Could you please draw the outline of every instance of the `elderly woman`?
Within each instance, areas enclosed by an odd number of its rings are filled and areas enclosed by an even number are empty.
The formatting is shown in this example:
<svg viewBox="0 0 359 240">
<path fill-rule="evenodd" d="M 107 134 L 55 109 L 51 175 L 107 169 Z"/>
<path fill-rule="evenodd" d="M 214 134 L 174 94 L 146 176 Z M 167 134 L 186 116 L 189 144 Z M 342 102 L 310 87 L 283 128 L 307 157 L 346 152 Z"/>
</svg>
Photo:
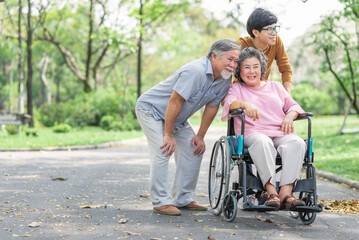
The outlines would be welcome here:
<svg viewBox="0 0 359 240">
<path fill-rule="evenodd" d="M 296 103 L 280 83 L 263 79 L 266 70 L 267 60 L 263 53 L 254 48 L 250 47 L 243 50 L 239 56 L 238 65 L 235 74 L 235 76 L 240 82 L 232 84 L 226 97 L 224 102 L 222 120 L 224 121 L 229 119 L 229 111 L 233 109 L 243 108 L 246 116 L 245 121 L 244 146 L 247 147 L 253 161 L 256 167 L 263 185 L 269 196 L 264 205 L 274 207 L 278 209 L 288 210 L 294 207 L 306 205 L 303 201 L 297 199 L 291 194 L 297 178 L 300 172 L 306 149 L 306 144 L 299 136 L 294 133 L 294 128 L 293 121 L 299 114 L 304 112 L 302 108 Z M 279 184 L 280 188 L 279 195 L 276 190 L 275 161 L 278 150 L 282 160 L 282 171 Z M 240 134 L 241 128 L 241 120 L 236 117 L 234 124 L 236 134 Z"/>
</svg>

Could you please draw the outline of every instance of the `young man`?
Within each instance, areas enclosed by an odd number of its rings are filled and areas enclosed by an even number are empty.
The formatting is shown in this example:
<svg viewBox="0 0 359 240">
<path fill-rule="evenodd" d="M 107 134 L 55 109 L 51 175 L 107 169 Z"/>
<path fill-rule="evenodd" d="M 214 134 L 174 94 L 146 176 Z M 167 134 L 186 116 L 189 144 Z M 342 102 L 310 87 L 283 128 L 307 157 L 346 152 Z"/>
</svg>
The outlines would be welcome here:
<svg viewBox="0 0 359 240">
<path fill-rule="evenodd" d="M 282 77 L 282 83 L 285 89 L 291 94 L 292 85 L 291 68 L 288 57 L 284 48 L 283 42 L 277 34 L 281 28 L 277 23 L 277 18 L 274 14 L 269 11 L 265 10 L 261 8 L 256 8 L 251 14 L 248 19 L 247 24 L 247 31 L 250 36 L 239 38 L 237 42 L 242 46 L 242 49 L 249 47 L 253 47 L 260 50 L 264 52 L 268 60 L 267 66 L 267 70 L 265 74 L 264 79 L 268 80 L 271 69 L 272 64 L 274 59 L 275 59 Z"/>
<path fill-rule="evenodd" d="M 150 176 L 150 196 L 155 212 L 170 215 L 180 215 L 181 211 L 176 207 L 187 209 L 205 211 L 207 208 L 193 201 L 193 194 L 197 184 L 202 156 L 205 151 L 204 137 L 218 110 L 218 106 L 226 95 L 228 91 L 233 71 L 236 70 L 240 47 L 236 42 L 226 39 L 221 39 L 214 42 L 209 50 L 208 55 L 183 66 L 164 81 L 160 82 L 142 95 L 138 100 L 136 106 L 136 112 L 137 118 L 146 136 L 151 151 L 150 156 L 151 163 Z M 176 163 L 176 172 L 171 196 L 167 189 L 168 165 L 170 157 L 174 153 Z M 205 107 L 199 129 L 196 134 L 187 120 L 204 105 Z"/>
</svg>

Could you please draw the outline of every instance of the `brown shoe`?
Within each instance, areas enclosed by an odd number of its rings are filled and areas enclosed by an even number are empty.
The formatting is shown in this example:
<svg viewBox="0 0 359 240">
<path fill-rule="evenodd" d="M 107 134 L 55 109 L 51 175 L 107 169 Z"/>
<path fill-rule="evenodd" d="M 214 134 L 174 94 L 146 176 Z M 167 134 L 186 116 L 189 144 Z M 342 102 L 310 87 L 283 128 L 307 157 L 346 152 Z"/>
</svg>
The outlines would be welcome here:
<svg viewBox="0 0 359 240">
<path fill-rule="evenodd" d="M 153 208 L 154 212 L 166 215 L 171 215 L 176 216 L 181 215 L 181 211 L 176 207 L 173 205 L 162 205 L 164 206 L 156 207 Z"/>
<path fill-rule="evenodd" d="M 192 201 L 192 202 L 182 207 L 179 207 L 179 208 L 191 210 L 200 211 L 207 211 L 207 207 L 204 206 L 199 204 L 194 201 Z"/>
</svg>

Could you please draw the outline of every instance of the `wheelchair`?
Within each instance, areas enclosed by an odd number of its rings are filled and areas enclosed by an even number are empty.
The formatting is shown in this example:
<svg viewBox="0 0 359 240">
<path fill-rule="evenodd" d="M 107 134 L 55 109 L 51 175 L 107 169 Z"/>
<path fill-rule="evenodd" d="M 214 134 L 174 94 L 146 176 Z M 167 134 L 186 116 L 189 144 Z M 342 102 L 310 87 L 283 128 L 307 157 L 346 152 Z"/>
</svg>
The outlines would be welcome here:
<svg viewBox="0 0 359 240">
<path fill-rule="evenodd" d="M 208 193 L 211 212 L 217 215 L 223 214 L 226 221 L 230 222 L 235 219 L 238 211 L 238 203 L 241 199 L 241 210 L 246 211 L 254 211 L 263 212 L 276 210 L 277 208 L 263 205 L 267 198 L 266 190 L 264 188 L 258 175 L 254 175 L 252 169 L 253 163 L 247 149 L 243 147 L 243 137 L 245 125 L 245 115 L 242 109 L 235 109 L 230 112 L 230 120 L 228 120 L 227 132 L 227 136 L 223 136 L 215 142 L 213 147 L 210 161 L 209 172 Z M 302 169 L 304 177 L 298 177 L 297 183 L 292 192 L 299 193 L 299 198 L 305 202 L 305 206 L 300 206 L 290 209 L 290 214 L 295 218 L 299 218 L 303 224 L 308 225 L 314 222 L 317 213 L 323 211 L 323 204 L 317 204 L 317 192 L 316 185 L 315 168 L 313 164 L 314 158 L 314 153 L 312 149 L 311 126 L 311 119 L 312 113 L 303 113 L 298 116 L 296 120 L 308 119 L 308 136 L 306 140 L 307 148 Z M 242 117 L 241 135 L 236 135 L 234 129 L 234 117 Z M 276 163 L 276 173 L 281 172 L 281 158 L 277 152 Z M 277 180 L 276 187 L 279 193 L 279 183 Z M 232 176 L 235 170 L 237 171 L 235 177 Z"/>
</svg>

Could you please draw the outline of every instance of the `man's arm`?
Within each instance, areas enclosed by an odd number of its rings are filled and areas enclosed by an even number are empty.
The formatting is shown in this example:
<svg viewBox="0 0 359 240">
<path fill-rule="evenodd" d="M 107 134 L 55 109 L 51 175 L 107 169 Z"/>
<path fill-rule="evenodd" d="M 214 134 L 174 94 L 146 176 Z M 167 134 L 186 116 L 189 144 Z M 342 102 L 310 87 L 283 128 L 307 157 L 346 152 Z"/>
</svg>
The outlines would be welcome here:
<svg viewBox="0 0 359 240">
<path fill-rule="evenodd" d="M 167 107 L 166 109 L 165 120 L 165 127 L 164 132 L 163 145 L 159 148 L 163 149 L 162 154 L 166 153 L 167 152 L 166 156 L 171 156 L 175 150 L 176 145 L 176 141 L 173 135 L 174 127 L 177 118 L 181 111 L 182 105 L 185 101 L 185 99 L 175 91 L 173 91 Z"/>
<path fill-rule="evenodd" d="M 199 156 L 203 154 L 205 152 L 205 148 L 204 137 L 209 127 L 216 115 L 218 111 L 219 106 L 213 106 L 209 104 L 206 104 L 204 112 L 202 116 L 200 127 L 197 134 L 192 140 L 192 146 L 196 146 L 195 151 L 194 149 L 194 154 Z"/>
</svg>

